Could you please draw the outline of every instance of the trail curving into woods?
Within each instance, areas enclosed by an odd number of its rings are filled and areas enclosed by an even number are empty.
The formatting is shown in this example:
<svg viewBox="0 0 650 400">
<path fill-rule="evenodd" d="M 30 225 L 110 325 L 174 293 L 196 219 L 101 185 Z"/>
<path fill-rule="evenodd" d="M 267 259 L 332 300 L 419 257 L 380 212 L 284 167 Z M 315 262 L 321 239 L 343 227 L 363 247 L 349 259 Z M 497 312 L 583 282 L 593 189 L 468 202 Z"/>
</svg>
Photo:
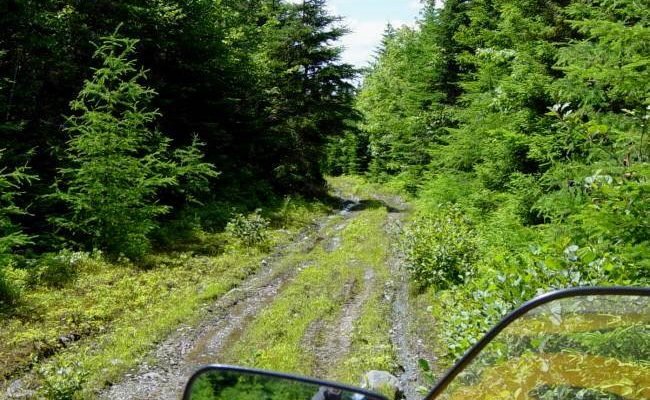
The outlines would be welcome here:
<svg viewBox="0 0 650 400">
<path fill-rule="evenodd" d="M 365 200 L 334 191 L 341 199 L 341 210 L 317 221 L 305 230 L 290 244 L 278 249 L 264 262 L 260 271 L 204 309 L 204 316 L 198 324 L 181 326 L 151 353 L 147 362 L 125 375 L 122 380 L 103 391 L 99 397 L 106 399 L 178 399 L 182 393 L 183 385 L 194 370 L 204 364 L 225 363 L 267 368 L 284 369 L 270 360 L 280 355 L 275 349 L 290 345 L 294 334 L 302 353 L 298 355 L 299 370 L 293 370 L 287 360 L 284 370 L 322 378 L 339 379 L 358 385 L 367 369 L 390 369 L 391 373 L 398 375 L 407 399 L 414 399 L 421 381 L 417 367 L 417 338 L 411 337 L 413 330 L 409 329 L 408 283 L 394 244 L 400 222 L 407 216 L 406 204 L 399 198 L 387 198 L 377 195 Z M 305 317 L 304 329 L 294 332 L 288 327 L 280 334 L 287 337 L 275 342 L 271 339 L 257 342 L 260 324 L 268 338 L 274 337 L 275 326 L 269 322 L 270 316 L 291 320 L 292 315 L 282 315 L 284 302 L 294 297 L 291 313 L 302 314 L 293 291 L 306 288 L 314 292 L 327 292 L 325 296 L 312 299 L 312 308 L 320 309 L 318 304 L 328 303 L 316 313 Z M 305 286 L 310 274 L 320 274 L 324 277 L 331 272 L 339 284 L 332 290 L 311 281 Z M 372 327 L 376 331 L 368 336 L 365 332 L 369 318 L 381 318 L 386 324 Z M 375 354 L 386 355 L 387 359 L 373 360 Z M 270 354 L 265 358 L 258 354 Z M 296 354 L 284 354 L 290 358 Z"/>
</svg>

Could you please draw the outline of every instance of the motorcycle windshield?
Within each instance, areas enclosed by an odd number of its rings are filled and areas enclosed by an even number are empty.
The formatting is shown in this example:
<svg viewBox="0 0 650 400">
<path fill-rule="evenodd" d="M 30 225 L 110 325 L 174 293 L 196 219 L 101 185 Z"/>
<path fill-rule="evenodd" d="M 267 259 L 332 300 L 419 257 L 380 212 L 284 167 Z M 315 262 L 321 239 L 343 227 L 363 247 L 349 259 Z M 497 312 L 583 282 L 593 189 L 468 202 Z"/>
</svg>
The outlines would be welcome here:
<svg viewBox="0 0 650 400">
<path fill-rule="evenodd" d="M 561 299 L 551 302 L 530 311 L 516 320 L 500 333 L 462 373 L 458 375 L 439 398 L 456 400 L 499 399 L 573 400 L 650 399 L 650 296 L 599 295 Z"/>
</svg>

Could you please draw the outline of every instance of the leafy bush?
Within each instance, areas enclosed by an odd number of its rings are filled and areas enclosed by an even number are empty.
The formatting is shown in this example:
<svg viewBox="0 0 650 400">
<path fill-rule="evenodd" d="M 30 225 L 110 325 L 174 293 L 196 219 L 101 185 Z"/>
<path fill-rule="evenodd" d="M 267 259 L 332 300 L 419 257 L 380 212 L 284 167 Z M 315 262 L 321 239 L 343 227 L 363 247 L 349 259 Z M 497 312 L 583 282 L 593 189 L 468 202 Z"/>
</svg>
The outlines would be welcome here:
<svg viewBox="0 0 650 400">
<path fill-rule="evenodd" d="M 269 225 L 269 220 L 265 218 L 261 215 L 261 210 L 258 209 L 253 213 L 247 216 L 240 214 L 235 214 L 227 225 L 226 228 L 226 233 L 240 244 L 246 246 L 262 246 L 266 244 L 268 240 L 267 229 Z"/>
<path fill-rule="evenodd" d="M 77 274 L 79 269 L 84 262 L 88 261 L 91 257 L 90 253 L 82 252 L 75 252 L 68 250 L 63 250 L 58 253 L 49 253 L 42 256 L 38 263 L 36 275 L 36 281 L 51 286 L 62 286 L 74 279 Z"/>
<path fill-rule="evenodd" d="M 464 282 L 473 272 L 473 263 L 477 256 L 477 245 L 476 234 L 469 221 L 463 215 L 458 207 L 450 206 L 445 206 L 436 211 L 435 215 L 422 215 L 414 219 L 403 232 L 402 239 L 402 244 L 408 263 L 408 268 L 415 282 L 424 287 L 431 286 L 441 289 L 447 288 Z"/>
<path fill-rule="evenodd" d="M 430 289 L 420 295 L 427 298 L 435 315 L 440 352 L 449 351 L 447 362 L 458 356 L 507 311 L 543 292 L 571 286 L 614 285 L 647 285 L 650 280 L 650 227 L 647 216 L 650 212 L 650 142 L 648 138 L 650 71 L 647 56 L 649 9 L 631 1 L 572 1 L 565 4 L 542 2 L 504 2 L 487 6 L 484 2 L 448 1 L 439 9 L 429 4 L 418 29 L 388 30 L 381 49 L 360 90 L 357 104 L 365 119 L 361 127 L 369 137 L 370 163 L 369 173 L 375 180 L 391 176 L 416 190 L 418 216 L 406 227 L 402 242 L 413 280 Z M 442 56 L 444 64 L 427 71 L 419 61 L 434 67 Z M 422 173 L 404 174 L 422 168 Z M 437 46 L 441 51 L 426 51 Z M 413 157 L 426 152 L 427 157 Z"/>
<path fill-rule="evenodd" d="M 41 367 L 38 371 L 38 373 L 42 379 L 43 384 L 38 393 L 48 400 L 72 400 L 77 398 L 75 395 L 81 390 L 86 379 L 87 375 L 82 365 L 78 362 L 71 362 L 61 358 L 52 363 Z"/>
<path fill-rule="evenodd" d="M 29 285 L 29 272 L 23 269 L 14 268 L 14 267 L 5 265 L 7 266 L 0 268 L 0 309 L 4 305 L 13 305 L 20 297 L 21 292 Z"/>
<path fill-rule="evenodd" d="M 498 293 L 487 290 L 478 290 L 473 286 L 474 291 L 467 290 L 449 291 L 441 292 L 438 301 L 435 314 L 437 324 L 440 328 L 438 332 L 439 347 L 447 352 L 441 354 L 448 360 L 458 359 L 462 354 L 481 338 L 486 331 L 500 320 L 510 309 L 512 305 L 500 298 Z"/>
</svg>

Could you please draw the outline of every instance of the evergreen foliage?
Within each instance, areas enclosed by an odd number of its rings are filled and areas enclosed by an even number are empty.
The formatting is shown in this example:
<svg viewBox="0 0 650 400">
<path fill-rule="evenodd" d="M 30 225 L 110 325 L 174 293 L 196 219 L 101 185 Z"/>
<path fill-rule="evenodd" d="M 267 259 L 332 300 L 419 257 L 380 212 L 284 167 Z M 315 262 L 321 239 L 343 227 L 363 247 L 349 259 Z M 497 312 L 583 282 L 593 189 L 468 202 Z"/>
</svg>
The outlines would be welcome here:
<svg viewBox="0 0 650 400">
<path fill-rule="evenodd" d="M 363 116 L 361 137 L 369 138 L 370 160 L 369 175 L 378 181 L 394 180 L 418 197 L 418 215 L 405 229 L 403 242 L 413 276 L 423 290 L 434 290 L 442 345 L 457 357 L 507 310 L 542 291 L 568 286 L 605 284 L 642 285 L 650 283 L 650 234 L 647 215 L 650 211 L 647 125 L 650 111 L 650 9 L 644 4 L 628 1 L 447 0 L 439 10 L 429 1 L 417 28 L 388 29 L 374 64 L 366 75 L 356 103 Z"/>
<path fill-rule="evenodd" d="M 19 208 L 16 204 L 15 198 L 20 194 L 19 189 L 30 181 L 35 178 L 27 172 L 25 168 L 20 168 L 10 171 L 3 167 L 0 171 L 0 308 L 4 305 L 13 303 L 18 296 L 19 289 L 7 276 L 8 271 L 15 267 L 15 252 L 16 248 L 25 246 L 31 244 L 31 239 L 12 218 L 25 213 L 25 210 Z"/>
<path fill-rule="evenodd" d="M 168 156 L 170 140 L 150 128 L 159 113 L 148 109 L 155 92 L 139 83 L 145 78 L 145 71 L 137 70 L 133 57 L 137 40 L 124 38 L 113 35 L 103 39 L 94 56 L 102 63 L 85 84 L 78 97 L 71 104 L 71 109 L 78 114 L 67 119 L 65 131 L 71 136 L 66 150 L 70 165 L 60 171 L 61 187 L 55 195 L 70 207 L 70 215 L 54 219 L 56 223 L 70 232 L 80 242 L 113 254 L 123 254 L 131 258 L 141 258 L 149 249 L 149 234 L 157 226 L 156 217 L 170 212 L 169 206 L 162 204 L 156 196 L 162 188 L 178 185 L 178 177 L 186 177 L 190 183 L 215 175 L 211 165 L 202 162 L 196 141 L 191 149 L 177 149 L 178 163 Z"/>
<path fill-rule="evenodd" d="M 28 174 L 25 168 L 20 168 L 9 172 L 4 168 L 0 170 L 0 268 L 11 263 L 11 251 L 16 247 L 25 245 L 29 243 L 29 236 L 22 232 L 21 228 L 12 220 L 12 216 L 20 215 L 26 213 L 16 205 L 15 199 L 19 194 L 19 188 L 25 184 L 29 183 L 35 176 Z"/>
<path fill-rule="evenodd" d="M 233 207 L 247 212 L 289 194 L 315 194 L 323 192 L 322 168 L 327 144 L 343 133 L 354 119 L 352 79 L 357 71 L 340 61 L 341 50 L 335 43 L 345 32 L 336 17 L 327 14 L 324 0 L 309 0 L 299 4 L 276 0 L 175 1 L 103 0 L 89 2 L 12 0 L 0 2 L 0 87 L 0 126 L 4 164 L 10 172 L 28 164 L 40 179 L 14 200 L 18 209 L 29 207 L 30 213 L 14 218 L 35 243 L 29 248 L 37 253 L 60 250 L 63 244 L 87 248 L 97 247 L 114 254 L 142 255 L 150 245 L 150 237 L 169 236 L 155 233 L 163 223 L 220 230 L 231 217 Z M 112 35 L 119 25 L 121 38 Z M 101 43 L 98 51 L 92 43 Z M 105 63 L 95 70 L 98 61 Z"/>
<path fill-rule="evenodd" d="M 15 221 L 16 217 L 26 214 L 25 209 L 18 205 L 16 199 L 24 188 L 36 178 L 23 166 L 7 168 L 4 164 L 3 156 L 4 150 L 0 148 L 0 192 L 0 306 L 14 302 L 18 295 L 18 288 L 7 277 L 8 270 L 15 266 L 15 249 L 31 244 L 31 237 L 23 232 L 23 228 Z M 0 77 L 0 136 L 5 137 L 16 134 L 20 131 L 20 124 L 10 119 L 11 111 L 12 91 L 11 87 L 13 83 L 10 79 Z M 0 51 L 0 63 L 3 59 L 6 52 Z"/>
<path fill-rule="evenodd" d="M 430 161 L 428 150 L 437 139 L 438 134 L 431 120 L 445 117 L 439 105 L 443 98 L 440 92 L 436 91 L 432 84 L 442 71 L 442 62 L 437 45 L 431 41 L 428 32 L 415 30 L 405 27 L 398 30 L 389 27 L 384 35 L 383 46 L 378 61 L 366 77 L 363 88 L 357 99 L 358 109 L 366 116 L 361 129 L 368 132 L 371 159 L 369 167 L 370 173 L 377 176 L 403 174 L 411 179 L 420 174 Z"/>
<path fill-rule="evenodd" d="M 346 122 L 355 116 L 352 106 L 353 87 L 350 81 L 356 74 L 351 65 L 340 63 L 341 48 L 331 45 L 347 32 L 338 25 L 339 19 L 327 14 L 324 0 L 306 0 L 298 4 L 285 4 L 275 16 L 273 25 L 267 26 L 269 39 L 261 55 L 261 61 L 266 65 L 265 110 L 269 116 L 270 122 L 267 139 L 272 147 L 275 159 L 271 162 L 274 178 L 283 188 L 310 193 L 322 191 L 324 182 L 320 173 L 328 138 L 340 135 L 347 126 Z"/>
<path fill-rule="evenodd" d="M 3 156 L 0 171 L 0 304 L 15 304 L 21 290 L 39 282 L 54 289 L 65 285 L 75 274 L 75 268 L 60 260 L 79 250 L 102 250 L 98 254 L 143 260 L 153 246 L 167 247 L 202 231 L 224 228 L 235 212 L 246 213 L 263 205 L 278 204 L 285 194 L 321 194 L 325 187 L 322 172 L 327 144 L 343 138 L 356 138 L 347 132 L 356 116 L 352 106 L 354 69 L 340 61 L 341 49 L 334 43 L 345 33 L 337 18 L 327 14 L 323 0 L 308 0 L 300 4 L 279 0 L 211 0 L 179 1 L 100 0 L 91 2 L 11 0 L 0 2 L 0 148 Z M 263 235 L 264 220 L 259 221 L 255 235 Z M 350 154 L 352 167 L 358 154 Z"/>
<path fill-rule="evenodd" d="M 70 246 L 73 250 L 100 249 L 115 257 L 144 258 L 155 237 L 169 245 L 181 231 L 229 227 L 230 235 L 245 244 L 263 243 L 266 220 L 256 214 L 247 218 L 246 213 L 289 194 L 320 194 L 324 188 L 323 171 L 333 174 L 367 173 L 375 181 L 391 181 L 416 196 L 416 217 L 404 230 L 404 249 L 421 290 L 435 300 L 442 347 L 457 356 L 507 310 L 542 291 L 566 286 L 608 284 L 641 285 L 650 283 L 650 176 L 650 8 L 644 0 L 446 0 L 441 8 L 426 0 L 418 27 L 387 28 L 381 46 L 358 91 L 352 84 L 357 70 L 343 62 L 336 41 L 346 33 L 339 18 L 327 14 L 325 0 L 181 0 L 175 1 L 105 0 L 8 0 L 0 3 L 0 303 L 14 302 L 28 267 L 40 264 L 32 258 Z M 55 281 L 70 271 L 53 269 L 45 274 Z"/>
</svg>

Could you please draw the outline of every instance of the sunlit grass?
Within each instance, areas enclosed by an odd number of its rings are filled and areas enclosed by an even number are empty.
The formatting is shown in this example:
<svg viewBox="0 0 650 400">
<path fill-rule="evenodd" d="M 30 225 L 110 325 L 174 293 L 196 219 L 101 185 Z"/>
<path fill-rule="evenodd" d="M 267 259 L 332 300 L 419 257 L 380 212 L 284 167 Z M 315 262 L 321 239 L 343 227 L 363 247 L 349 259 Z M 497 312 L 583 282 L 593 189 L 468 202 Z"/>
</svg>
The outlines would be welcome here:
<svg viewBox="0 0 650 400">
<path fill-rule="evenodd" d="M 198 317 L 202 306 L 227 292 L 257 270 L 270 250 L 230 246 L 225 253 L 205 256 L 186 251 L 156 254 L 148 257 L 144 266 L 130 263 L 112 264 L 99 257 L 86 257 L 78 264 L 75 279 L 59 289 L 40 285 L 25 290 L 18 306 L 2 315 L 0 330 L 0 371 L 7 382 L 30 369 L 37 373 L 29 375 L 39 386 L 42 379 L 49 379 L 52 369 L 46 366 L 71 365 L 69 382 L 83 376 L 82 397 L 93 398 L 96 390 L 117 379 L 130 368 L 142 362 L 153 346 L 183 322 L 190 323 Z M 283 222 L 269 232 L 270 248 L 289 242 L 306 223 L 323 214 L 326 207 L 312 206 L 291 206 L 282 212 Z M 192 247 L 208 246 L 208 242 L 225 240 L 220 234 L 202 234 L 200 243 Z"/>
<path fill-rule="evenodd" d="M 408 195 L 396 180 L 382 183 L 371 182 L 363 176 L 349 175 L 343 176 L 327 177 L 328 184 L 333 188 L 348 196 L 353 196 L 362 199 L 371 199 L 380 196 L 399 196 L 405 199 Z"/>
<path fill-rule="evenodd" d="M 305 342 L 320 340 L 307 337 L 309 327 L 316 322 L 328 326 L 337 323 L 344 303 L 343 288 L 354 281 L 355 296 L 363 290 L 364 274 L 368 267 L 374 271 L 373 287 L 367 302 L 363 304 L 359 319 L 355 321 L 348 353 L 333 355 L 339 362 L 329 367 L 324 378 L 339 379 L 349 383 L 358 384 L 364 372 L 373 369 L 391 369 L 394 365 L 394 356 L 390 342 L 390 305 L 383 300 L 383 289 L 389 275 L 385 261 L 388 249 L 388 242 L 382 226 L 386 218 L 386 210 L 380 208 L 362 211 L 340 231 L 341 246 L 332 252 L 325 252 L 321 246 L 304 255 L 307 267 L 303 269 L 282 293 L 254 322 L 229 354 L 228 360 L 260 368 L 312 375 L 318 362 Z"/>
</svg>

